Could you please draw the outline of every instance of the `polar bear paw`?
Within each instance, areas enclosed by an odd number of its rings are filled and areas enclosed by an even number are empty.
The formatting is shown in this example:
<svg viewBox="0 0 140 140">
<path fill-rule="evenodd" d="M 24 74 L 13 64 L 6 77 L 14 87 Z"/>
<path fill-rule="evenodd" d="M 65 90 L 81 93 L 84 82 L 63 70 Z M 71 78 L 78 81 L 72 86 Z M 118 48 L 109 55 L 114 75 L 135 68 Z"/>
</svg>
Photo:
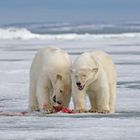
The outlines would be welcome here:
<svg viewBox="0 0 140 140">
<path fill-rule="evenodd" d="M 29 108 L 29 112 L 39 111 L 39 110 L 38 106 L 30 106 Z"/>
<path fill-rule="evenodd" d="M 110 113 L 109 109 L 101 109 L 97 111 L 99 113 L 106 114 Z"/>
<path fill-rule="evenodd" d="M 55 113 L 55 110 L 52 105 L 48 104 L 43 104 L 43 106 L 41 110 L 40 111 L 44 114 L 48 114 Z"/>
<path fill-rule="evenodd" d="M 75 109 L 74 112 L 77 113 L 86 113 L 87 112 L 86 109 Z"/>
<path fill-rule="evenodd" d="M 96 113 L 97 111 L 97 109 L 93 108 L 91 108 L 88 112 L 92 113 Z"/>
</svg>

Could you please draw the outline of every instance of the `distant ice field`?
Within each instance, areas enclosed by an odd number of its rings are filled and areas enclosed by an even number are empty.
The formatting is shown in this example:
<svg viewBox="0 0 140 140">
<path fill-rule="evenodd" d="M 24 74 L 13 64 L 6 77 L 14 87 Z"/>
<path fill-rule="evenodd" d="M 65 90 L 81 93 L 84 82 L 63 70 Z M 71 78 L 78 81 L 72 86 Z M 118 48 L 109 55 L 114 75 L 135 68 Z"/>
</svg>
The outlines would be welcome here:
<svg viewBox="0 0 140 140">
<path fill-rule="evenodd" d="M 39 48 L 51 46 L 56 46 L 62 48 L 70 54 L 72 61 L 74 61 L 78 55 L 84 52 L 94 50 L 103 50 L 111 55 L 116 65 L 117 73 L 117 90 L 116 113 L 112 114 L 105 115 L 93 113 L 79 114 L 67 114 L 61 113 L 50 115 L 41 115 L 40 113 L 27 115 L 28 116 L 16 116 L 12 117 L 4 116 L 0 116 L 0 139 L 4 140 L 11 139 L 15 139 L 38 140 L 42 139 L 46 140 L 66 140 L 64 139 L 73 140 L 110 140 L 108 139 L 117 140 L 121 139 L 126 140 L 139 140 L 140 136 L 140 66 L 140 35 L 137 33 L 132 33 L 112 35 L 86 35 L 81 34 L 81 36 L 77 35 L 71 35 L 70 39 L 66 37 L 66 34 L 59 34 L 59 36 L 64 36 L 60 38 L 43 38 L 33 37 L 26 39 L 29 34 L 34 35 L 26 30 L 24 38 L 21 38 L 20 32 L 15 38 L 10 36 L 8 31 L 8 35 L 11 38 L 2 38 L 3 34 L 0 34 L 0 111 L 9 111 L 14 112 L 23 111 L 27 111 L 28 107 L 28 98 L 29 76 L 29 71 L 32 60 L 35 54 Z M 87 108 L 91 107 L 90 106 L 87 98 Z M 70 108 L 73 108 L 73 102 L 70 103 Z M 57 34 L 52 36 L 58 36 Z M 79 37 L 77 40 L 77 36 Z"/>
</svg>

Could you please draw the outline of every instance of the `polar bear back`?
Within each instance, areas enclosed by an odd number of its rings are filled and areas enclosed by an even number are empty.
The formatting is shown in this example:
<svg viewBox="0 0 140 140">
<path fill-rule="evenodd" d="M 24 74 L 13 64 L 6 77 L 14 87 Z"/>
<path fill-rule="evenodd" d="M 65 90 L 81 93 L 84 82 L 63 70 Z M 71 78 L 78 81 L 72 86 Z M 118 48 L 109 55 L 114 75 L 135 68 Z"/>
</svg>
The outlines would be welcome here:
<svg viewBox="0 0 140 140">
<path fill-rule="evenodd" d="M 59 68 L 56 66 L 60 65 L 69 66 L 71 62 L 70 61 L 68 54 L 62 50 L 58 48 L 53 48 L 47 47 L 49 48 L 43 48 L 39 50 L 37 55 L 36 56 L 35 61 L 39 61 L 38 65 L 39 63 L 40 65 L 44 64 L 47 64 L 49 66 L 50 64 L 52 68 L 52 66 L 55 67 Z"/>
<path fill-rule="evenodd" d="M 54 73 L 56 72 L 55 70 L 57 69 L 57 73 L 62 73 L 67 71 L 65 70 L 69 70 L 71 65 L 71 62 L 68 54 L 62 50 L 58 48 L 53 47 L 49 47 L 47 48 L 43 48 L 39 50 L 35 56 L 35 58 L 34 58 L 31 66 L 30 73 L 31 78 L 37 79 L 39 75 L 37 74 L 41 72 L 44 73 L 44 70 L 46 74 L 48 70 L 50 72 L 53 73 L 53 75 L 57 75 Z M 63 66 L 64 70 L 63 72 L 62 68 Z"/>
<path fill-rule="evenodd" d="M 113 62 L 111 57 L 106 53 L 102 51 L 93 51 L 95 52 L 91 52 L 91 56 L 95 57 L 95 59 L 99 59 L 96 61 L 100 62 L 104 69 L 106 73 L 108 78 L 110 79 L 108 79 L 111 83 L 115 83 L 116 81 L 116 75 L 115 66 Z"/>
<path fill-rule="evenodd" d="M 70 59 L 68 55 L 68 54 L 61 49 L 57 48 L 54 48 L 50 47 L 52 48 L 48 48 L 44 50 L 43 48 L 42 50 L 44 55 L 43 56 L 47 58 L 43 60 L 47 60 L 46 59 L 48 60 L 48 64 L 50 64 L 51 66 L 53 63 L 55 67 L 56 64 L 56 68 L 58 64 L 61 65 L 65 66 L 63 65 L 69 66 L 71 62 L 70 63 Z M 51 63 L 49 63 L 50 61 L 51 59 Z"/>
</svg>

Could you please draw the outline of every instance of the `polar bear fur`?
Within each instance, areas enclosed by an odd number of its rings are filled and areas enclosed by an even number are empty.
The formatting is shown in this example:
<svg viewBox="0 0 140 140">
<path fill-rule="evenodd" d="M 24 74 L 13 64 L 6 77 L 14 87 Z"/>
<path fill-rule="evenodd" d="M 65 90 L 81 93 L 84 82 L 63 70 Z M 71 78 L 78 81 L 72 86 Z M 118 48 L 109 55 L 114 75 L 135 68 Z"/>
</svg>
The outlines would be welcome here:
<svg viewBox="0 0 140 140">
<path fill-rule="evenodd" d="M 39 110 L 46 113 L 50 113 L 54 111 L 52 106 L 62 105 L 66 107 L 68 107 L 71 95 L 71 79 L 70 74 L 71 62 L 68 54 L 59 48 L 50 47 L 48 48 L 44 48 L 39 50 L 33 60 L 30 71 L 30 78 L 29 97 L 29 110 L 32 111 Z"/>
<path fill-rule="evenodd" d="M 90 100 L 91 106 L 90 112 L 107 113 L 111 113 L 115 112 L 115 108 L 116 90 L 116 74 L 115 67 L 112 60 L 110 56 L 104 52 L 100 51 L 92 51 L 94 52 L 90 52 L 84 53 L 77 58 L 73 65 L 72 72 L 72 93 L 74 105 L 74 110 L 77 112 L 85 112 L 86 110 L 86 94 L 88 94 Z"/>
</svg>

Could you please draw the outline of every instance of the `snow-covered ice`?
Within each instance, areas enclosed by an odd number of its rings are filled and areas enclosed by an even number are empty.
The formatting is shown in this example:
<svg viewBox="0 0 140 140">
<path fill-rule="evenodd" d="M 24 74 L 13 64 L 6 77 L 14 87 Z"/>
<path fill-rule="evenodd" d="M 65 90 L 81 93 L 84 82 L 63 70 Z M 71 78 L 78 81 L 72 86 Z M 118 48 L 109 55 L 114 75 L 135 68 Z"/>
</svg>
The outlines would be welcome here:
<svg viewBox="0 0 140 140">
<path fill-rule="evenodd" d="M 15 139 L 19 140 L 21 139 L 32 140 L 36 139 L 53 140 L 66 140 L 64 139 L 73 140 L 122 140 L 140 140 L 140 35 L 123 35 L 119 34 L 121 35 L 104 37 L 86 35 L 86 38 L 79 36 L 74 36 L 70 38 L 65 37 L 57 38 L 50 38 L 40 39 L 33 36 L 28 39 L 23 39 L 16 37 L 12 39 L 5 39 L 1 38 L 0 43 L 0 111 L 11 111 L 15 112 L 22 111 L 27 111 L 28 107 L 28 97 L 29 75 L 29 71 L 31 62 L 36 52 L 39 48 L 51 46 L 57 46 L 67 51 L 71 56 L 73 61 L 77 56 L 83 52 L 92 50 L 93 49 L 98 49 L 103 50 L 107 52 L 112 56 L 114 61 L 116 65 L 118 78 L 117 85 L 117 94 L 116 113 L 114 114 L 105 115 L 93 113 L 93 114 L 88 113 L 86 114 L 67 114 L 61 113 L 50 115 L 33 114 L 25 116 L 0 116 L 0 140 Z M 71 101 L 70 108 L 74 107 Z M 89 107 L 89 103 L 87 103 L 87 107 Z"/>
</svg>

